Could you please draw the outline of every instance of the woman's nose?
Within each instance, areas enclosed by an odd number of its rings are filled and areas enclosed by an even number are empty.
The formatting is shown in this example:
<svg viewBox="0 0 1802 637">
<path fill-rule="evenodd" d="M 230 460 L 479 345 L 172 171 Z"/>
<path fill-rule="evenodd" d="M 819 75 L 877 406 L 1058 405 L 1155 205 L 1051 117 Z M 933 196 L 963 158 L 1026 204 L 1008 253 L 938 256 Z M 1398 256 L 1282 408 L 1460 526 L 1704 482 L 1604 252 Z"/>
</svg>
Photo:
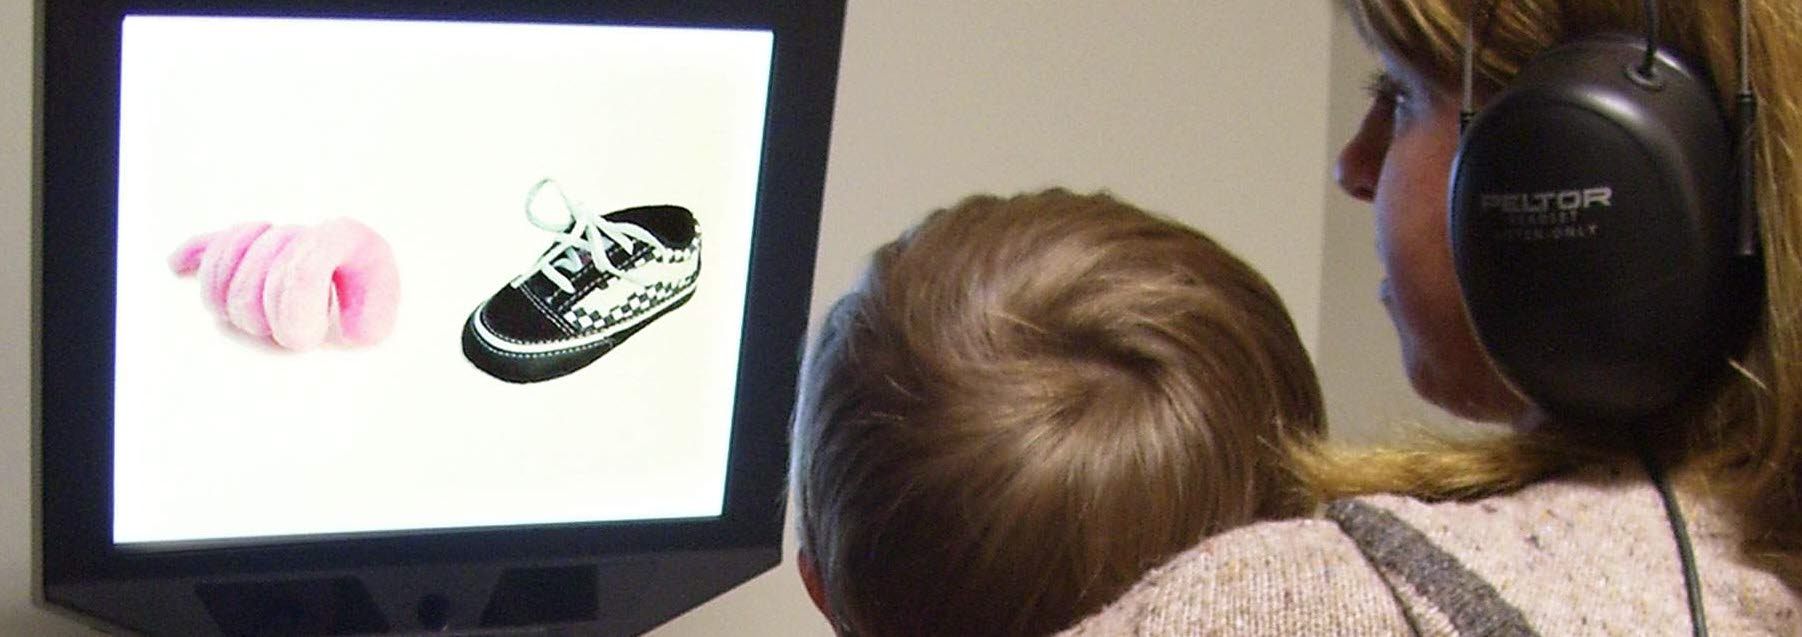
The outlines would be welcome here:
<svg viewBox="0 0 1802 637">
<path fill-rule="evenodd" d="M 1390 132 L 1386 114 L 1379 112 L 1379 107 L 1373 104 L 1354 136 L 1350 138 L 1342 149 L 1334 166 L 1334 177 L 1341 189 L 1354 198 L 1368 202 L 1373 199 L 1383 160 L 1388 148 Z"/>
</svg>

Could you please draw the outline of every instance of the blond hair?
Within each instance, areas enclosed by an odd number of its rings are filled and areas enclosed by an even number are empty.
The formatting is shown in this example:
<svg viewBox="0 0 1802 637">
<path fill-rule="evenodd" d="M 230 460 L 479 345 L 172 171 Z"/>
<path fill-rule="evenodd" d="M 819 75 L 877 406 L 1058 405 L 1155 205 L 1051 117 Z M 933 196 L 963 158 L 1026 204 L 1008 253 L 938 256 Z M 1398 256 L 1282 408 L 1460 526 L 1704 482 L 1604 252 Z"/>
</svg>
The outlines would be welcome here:
<svg viewBox="0 0 1802 637">
<path fill-rule="evenodd" d="M 1654 433 L 1658 454 L 1692 483 L 1719 494 L 1737 510 L 1745 538 L 1744 552 L 1796 587 L 1802 587 L 1802 316 L 1802 169 L 1795 154 L 1802 137 L 1802 5 L 1792 0 L 1743 0 L 1750 3 L 1750 78 L 1759 100 L 1755 156 L 1766 301 L 1747 346 L 1730 360 L 1733 372 L 1676 419 L 1669 435 Z M 1628 441 L 1553 430 L 1472 443 L 1443 443 L 1426 448 L 1365 451 L 1320 448 L 1304 456 L 1305 472 L 1326 498 L 1383 490 L 1429 498 L 1453 498 L 1490 494 L 1525 485 L 1557 471 L 1625 452 Z M 1602 31 L 1637 32 L 1645 23 L 1641 0 L 1501 0 L 1476 14 L 1480 42 L 1475 75 L 1490 90 L 1503 86 L 1534 55 L 1561 40 Z M 1456 85 L 1463 54 L 1462 39 L 1471 3 L 1466 0 L 1342 0 L 1366 41 L 1451 87 Z M 1696 57 L 1709 67 L 1722 104 L 1730 104 L 1738 82 L 1736 3 L 1732 0 L 1660 2 L 1660 42 Z"/>
<path fill-rule="evenodd" d="M 843 632 L 861 634 L 1038 634 L 1062 628 L 1119 595 L 1147 569 L 1209 534 L 1253 521 L 1302 513 L 1308 505 L 1280 458 L 1285 439 L 1322 433 L 1321 400 L 1311 363 L 1276 292 L 1258 274 L 1206 236 L 1108 197 L 1052 190 L 1008 199 L 978 195 L 937 213 L 875 253 L 863 281 L 830 310 L 805 366 L 794 426 L 791 474 L 803 554 L 816 563 L 830 612 Z"/>
</svg>

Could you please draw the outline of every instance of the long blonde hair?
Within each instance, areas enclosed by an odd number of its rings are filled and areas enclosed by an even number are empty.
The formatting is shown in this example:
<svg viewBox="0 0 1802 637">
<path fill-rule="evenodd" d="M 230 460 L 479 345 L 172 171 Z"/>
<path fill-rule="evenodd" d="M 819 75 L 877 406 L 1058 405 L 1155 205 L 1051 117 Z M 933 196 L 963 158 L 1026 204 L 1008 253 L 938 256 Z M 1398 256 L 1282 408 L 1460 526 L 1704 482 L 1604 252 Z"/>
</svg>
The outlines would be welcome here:
<svg viewBox="0 0 1802 637">
<path fill-rule="evenodd" d="M 1747 347 L 1730 361 L 1734 371 L 1678 421 L 1672 434 L 1660 437 L 1658 454 L 1691 483 L 1721 495 L 1738 512 L 1745 552 L 1797 588 L 1802 588 L 1802 314 L 1802 166 L 1795 155 L 1802 142 L 1802 5 L 1794 0 L 1742 0 L 1750 3 L 1749 75 L 1759 102 L 1755 154 L 1766 302 Z M 1328 448 L 1301 453 L 1301 466 L 1326 497 L 1381 491 L 1400 492 L 1428 498 L 1471 497 L 1505 491 L 1618 452 L 1618 442 L 1551 431 L 1477 442 L 1449 442 L 1418 449 L 1352 451 Z M 1636 31 L 1646 23 L 1640 0 L 1500 0 L 1476 14 L 1481 37 L 1475 75 L 1490 90 L 1508 82 L 1530 57 L 1563 39 L 1604 31 Z M 1366 41 L 1452 88 L 1459 78 L 1470 0 L 1341 0 Z M 1690 0 L 1660 2 L 1660 40 L 1707 63 L 1723 104 L 1730 104 L 1738 83 L 1738 7 L 1733 0 Z"/>
<path fill-rule="evenodd" d="M 794 425 L 791 476 L 802 553 L 816 565 L 828 610 L 843 632 L 859 634 L 1041 634 L 1062 628 L 1122 593 L 1150 567 L 1212 533 L 1257 520 L 1306 513 L 1300 485 L 1281 463 L 1285 442 L 1322 432 L 1321 401 L 1313 367 L 1278 296 L 1256 272 L 1206 236 L 1108 197 L 1053 190 L 1009 198 L 973 197 L 938 213 L 875 253 L 862 282 L 832 308 L 804 367 Z"/>
</svg>

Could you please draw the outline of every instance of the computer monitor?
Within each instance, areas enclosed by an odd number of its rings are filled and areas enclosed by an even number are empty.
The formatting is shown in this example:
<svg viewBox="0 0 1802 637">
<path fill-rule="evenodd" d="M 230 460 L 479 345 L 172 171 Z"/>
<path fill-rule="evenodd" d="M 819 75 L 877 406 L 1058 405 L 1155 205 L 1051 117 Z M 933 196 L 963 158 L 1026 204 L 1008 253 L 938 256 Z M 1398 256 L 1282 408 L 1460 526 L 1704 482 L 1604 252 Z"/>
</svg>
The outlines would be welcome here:
<svg viewBox="0 0 1802 637">
<path fill-rule="evenodd" d="M 779 563 L 787 425 L 807 312 L 844 8 L 843 0 L 365 2 L 47 0 L 42 16 L 41 171 L 37 294 L 40 594 L 48 604 L 109 625 L 150 634 L 333 634 L 524 631 L 629 634 L 645 631 Z"/>
</svg>

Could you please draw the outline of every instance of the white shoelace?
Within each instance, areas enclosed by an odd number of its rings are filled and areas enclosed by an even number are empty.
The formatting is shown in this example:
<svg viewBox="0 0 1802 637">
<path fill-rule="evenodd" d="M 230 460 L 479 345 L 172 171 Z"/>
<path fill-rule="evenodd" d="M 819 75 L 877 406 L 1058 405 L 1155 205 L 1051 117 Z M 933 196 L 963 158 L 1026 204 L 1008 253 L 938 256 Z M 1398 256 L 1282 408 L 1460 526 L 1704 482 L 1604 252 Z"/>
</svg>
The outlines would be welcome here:
<svg viewBox="0 0 1802 637">
<path fill-rule="evenodd" d="M 534 273 L 542 274 L 566 293 L 575 293 L 573 284 L 563 271 L 574 273 L 582 267 L 581 252 L 587 252 L 597 266 L 621 279 L 642 287 L 646 284 L 620 269 L 607 255 L 608 246 L 618 245 L 629 255 L 640 241 L 657 248 L 662 245 L 651 232 L 637 225 L 608 221 L 601 215 L 572 200 L 554 180 L 547 178 L 539 181 L 528 191 L 525 207 L 526 216 L 533 225 L 558 235 L 556 242 L 537 262 L 532 269 L 514 279 L 510 285 L 518 288 Z M 534 213 L 533 204 L 546 185 L 554 187 L 569 218 L 569 223 L 547 224 Z"/>
</svg>

